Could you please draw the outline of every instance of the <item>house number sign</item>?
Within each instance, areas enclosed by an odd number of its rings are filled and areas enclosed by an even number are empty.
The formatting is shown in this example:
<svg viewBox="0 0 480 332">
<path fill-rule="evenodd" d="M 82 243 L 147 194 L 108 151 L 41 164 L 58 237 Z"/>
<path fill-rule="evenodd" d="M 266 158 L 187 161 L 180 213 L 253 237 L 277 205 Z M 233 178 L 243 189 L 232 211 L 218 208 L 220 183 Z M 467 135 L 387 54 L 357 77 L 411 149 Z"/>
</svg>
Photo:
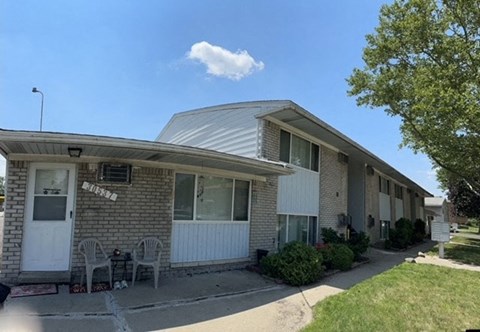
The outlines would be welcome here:
<svg viewBox="0 0 480 332">
<path fill-rule="evenodd" d="M 92 192 L 97 195 L 104 197 L 113 201 L 116 201 L 117 197 L 117 194 L 111 192 L 105 189 L 98 186 L 85 181 L 84 181 L 82 185 L 82 189 Z"/>
</svg>

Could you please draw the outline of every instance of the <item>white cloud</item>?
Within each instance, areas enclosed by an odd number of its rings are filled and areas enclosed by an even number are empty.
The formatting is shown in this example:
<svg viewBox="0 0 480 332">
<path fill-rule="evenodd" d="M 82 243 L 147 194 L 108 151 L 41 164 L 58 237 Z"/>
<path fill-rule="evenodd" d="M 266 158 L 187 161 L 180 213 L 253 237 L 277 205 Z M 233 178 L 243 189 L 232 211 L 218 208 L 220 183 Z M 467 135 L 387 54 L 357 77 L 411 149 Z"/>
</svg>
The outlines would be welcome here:
<svg viewBox="0 0 480 332">
<path fill-rule="evenodd" d="M 187 59 L 199 61 L 207 66 L 207 73 L 214 76 L 223 77 L 236 81 L 240 80 L 256 71 L 261 71 L 264 67 L 264 63 L 261 61 L 257 61 L 252 57 L 251 57 L 246 50 L 239 50 L 234 53 L 219 46 L 212 45 L 205 41 L 193 44 L 187 55 Z"/>
</svg>

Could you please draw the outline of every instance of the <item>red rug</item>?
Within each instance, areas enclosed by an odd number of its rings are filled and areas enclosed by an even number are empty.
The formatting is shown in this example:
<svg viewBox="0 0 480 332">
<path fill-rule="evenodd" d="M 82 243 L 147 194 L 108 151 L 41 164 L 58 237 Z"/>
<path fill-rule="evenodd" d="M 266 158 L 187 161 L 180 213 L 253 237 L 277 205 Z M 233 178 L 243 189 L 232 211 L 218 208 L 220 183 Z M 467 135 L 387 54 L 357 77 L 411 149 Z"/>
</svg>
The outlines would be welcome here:
<svg viewBox="0 0 480 332">
<path fill-rule="evenodd" d="M 19 297 L 36 296 L 41 295 L 58 294 L 58 289 L 56 284 L 33 284 L 31 285 L 26 285 L 16 286 L 12 287 L 10 295 L 12 298 Z"/>
<path fill-rule="evenodd" d="M 91 292 L 98 292 L 111 290 L 110 284 L 106 283 L 94 283 L 93 285 L 92 283 L 92 288 Z M 70 286 L 70 293 L 87 293 L 87 289 L 86 285 L 75 284 Z"/>
</svg>

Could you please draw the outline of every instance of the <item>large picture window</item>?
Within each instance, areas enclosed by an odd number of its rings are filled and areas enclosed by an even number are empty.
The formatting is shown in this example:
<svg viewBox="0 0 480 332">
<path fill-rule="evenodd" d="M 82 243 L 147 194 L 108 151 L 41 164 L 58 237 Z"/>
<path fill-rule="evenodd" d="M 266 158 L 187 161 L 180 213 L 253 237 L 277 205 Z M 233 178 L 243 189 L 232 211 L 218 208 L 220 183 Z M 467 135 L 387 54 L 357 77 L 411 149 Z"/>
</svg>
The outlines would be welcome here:
<svg viewBox="0 0 480 332">
<path fill-rule="evenodd" d="M 281 129 L 280 136 L 280 160 L 297 166 L 318 172 L 319 158 L 319 146 L 295 135 L 289 133 Z"/>
<path fill-rule="evenodd" d="M 278 217 L 278 225 L 277 229 L 278 239 L 278 247 L 282 248 L 286 243 L 294 241 L 298 241 L 306 243 L 312 245 L 316 244 L 317 240 L 317 217 L 313 216 L 280 215 Z"/>
<path fill-rule="evenodd" d="M 223 221 L 249 221 L 249 204 L 250 182 L 228 178 L 200 175 L 176 173 L 175 185 L 174 220 Z"/>
</svg>

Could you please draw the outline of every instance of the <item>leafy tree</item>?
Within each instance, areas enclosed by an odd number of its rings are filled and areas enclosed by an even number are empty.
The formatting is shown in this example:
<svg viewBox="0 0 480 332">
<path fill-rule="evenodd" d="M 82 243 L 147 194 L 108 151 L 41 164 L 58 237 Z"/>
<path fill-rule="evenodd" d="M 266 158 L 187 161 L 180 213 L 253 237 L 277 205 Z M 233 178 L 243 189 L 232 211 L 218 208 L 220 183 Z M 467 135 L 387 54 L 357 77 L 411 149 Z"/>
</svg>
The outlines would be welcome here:
<svg viewBox="0 0 480 332">
<path fill-rule="evenodd" d="M 416 152 L 423 152 L 431 158 L 435 164 L 464 180 L 473 192 L 480 194 L 480 164 L 477 159 L 480 153 L 480 0 L 396 0 L 392 5 L 382 5 L 379 24 L 374 33 L 366 36 L 367 45 L 363 53 L 364 69 L 355 68 L 351 76 L 347 79 L 350 86 L 349 95 L 356 96 L 358 106 L 382 107 L 389 116 L 400 116 L 402 121 L 401 128 L 403 139 L 402 146 L 410 147 Z"/>
<path fill-rule="evenodd" d="M 2 197 L 5 193 L 4 181 L 4 177 L 2 176 L 0 176 L 0 194 Z"/>
<path fill-rule="evenodd" d="M 438 171 L 437 176 L 441 184 L 442 188 L 448 190 L 447 193 L 448 198 L 454 205 L 457 214 L 465 217 L 480 219 L 480 196 L 475 193 L 465 181 L 454 174 L 450 173 L 443 169 Z"/>
</svg>

